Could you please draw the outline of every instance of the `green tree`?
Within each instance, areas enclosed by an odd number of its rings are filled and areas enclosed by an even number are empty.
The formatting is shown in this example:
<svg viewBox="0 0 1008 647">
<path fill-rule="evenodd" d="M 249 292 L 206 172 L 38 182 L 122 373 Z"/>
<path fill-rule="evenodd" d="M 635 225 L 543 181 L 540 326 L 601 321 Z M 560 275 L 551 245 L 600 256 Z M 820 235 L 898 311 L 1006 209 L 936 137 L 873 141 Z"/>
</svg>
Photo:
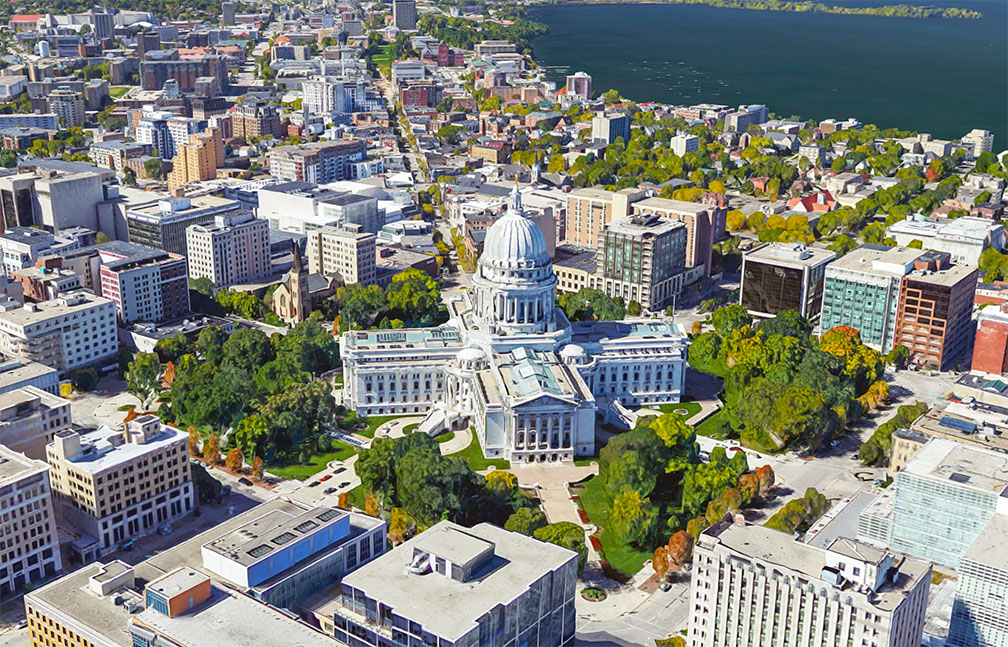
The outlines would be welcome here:
<svg viewBox="0 0 1008 647">
<path fill-rule="evenodd" d="M 153 158 L 145 161 L 143 165 L 145 170 L 146 176 L 149 179 L 160 179 L 162 175 L 162 161 L 158 158 Z"/>
<path fill-rule="evenodd" d="M 245 456 L 262 456 L 266 454 L 265 447 L 270 435 L 269 427 L 266 419 L 257 414 L 252 414 L 241 419 L 235 429 L 235 442 Z"/>
<path fill-rule="evenodd" d="M 900 344 L 890 350 L 886 357 L 887 363 L 898 368 L 905 367 L 910 357 L 910 353 L 909 348 L 902 344 Z"/>
<path fill-rule="evenodd" d="M 711 322 L 718 335 L 725 337 L 734 330 L 746 326 L 751 325 L 753 320 L 744 307 L 738 304 L 731 304 L 720 308 L 712 313 L 711 318 Z"/>
<path fill-rule="evenodd" d="M 201 330 L 197 337 L 195 348 L 207 363 L 218 364 L 221 360 L 223 356 L 223 345 L 229 336 L 219 326 L 213 325 L 205 328 Z"/>
<path fill-rule="evenodd" d="M 641 304 L 636 301 L 631 300 L 627 307 L 627 314 L 633 317 L 637 317 L 641 315 L 642 308 Z"/>
<path fill-rule="evenodd" d="M 640 493 L 632 490 L 627 490 L 618 495 L 613 501 L 606 532 L 611 532 L 616 539 L 622 544 L 627 544 L 642 549 L 649 548 L 657 529 L 658 512 L 647 498 L 642 497 Z"/>
<path fill-rule="evenodd" d="M 129 363 L 126 376 L 128 390 L 141 401 L 141 408 L 146 409 L 154 395 L 159 391 L 161 372 L 161 363 L 157 354 L 151 353 L 138 353 L 133 361 Z"/>
<path fill-rule="evenodd" d="M 509 516 L 504 526 L 506 530 L 532 536 L 539 529 L 547 525 L 544 514 L 540 510 L 533 508 L 520 508 Z"/>
<path fill-rule="evenodd" d="M 435 322 L 440 305 L 440 291 L 437 282 L 423 271 L 411 268 L 394 276 L 392 280 L 386 289 L 385 294 L 388 306 L 396 317 L 408 322 L 413 326 L 429 326 Z"/>
<path fill-rule="evenodd" d="M 533 537 L 542 541 L 555 544 L 578 553 L 578 570 L 582 569 L 587 559 L 587 549 L 584 530 L 581 526 L 571 522 L 556 522 L 533 531 Z"/>
<path fill-rule="evenodd" d="M 223 352 L 222 364 L 237 368 L 251 375 L 264 365 L 275 357 L 273 349 L 269 339 L 262 330 L 240 327 L 225 341 L 222 348 Z"/>
<path fill-rule="evenodd" d="M 195 346 L 191 340 L 182 333 L 176 333 L 175 335 L 158 341 L 153 349 L 163 363 L 172 362 L 177 362 L 183 355 L 195 353 Z"/>
</svg>

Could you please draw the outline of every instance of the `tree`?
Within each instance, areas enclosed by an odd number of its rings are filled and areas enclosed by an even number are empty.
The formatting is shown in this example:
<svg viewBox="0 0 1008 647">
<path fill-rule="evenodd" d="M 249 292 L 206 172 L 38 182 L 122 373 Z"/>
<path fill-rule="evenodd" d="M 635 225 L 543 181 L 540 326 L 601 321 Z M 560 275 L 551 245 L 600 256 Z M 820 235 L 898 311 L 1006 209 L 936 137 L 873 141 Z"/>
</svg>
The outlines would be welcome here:
<svg viewBox="0 0 1008 647">
<path fill-rule="evenodd" d="M 669 570 L 670 566 L 667 550 L 665 546 L 659 546 L 655 551 L 652 560 L 652 565 L 659 579 L 664 579 Z"/>
<path fill-rule="evenodd" d="M 156 158 L 152 158 L 145 161 L 143 164 L 147 179 L 160 179 L 162 174 L 162 163 L 160 159 Z"/>
<path fill-rule="evenodd" d="M 228 452 L 225 463 L 227 468 L 232 471 L 237 473 L 241 471 L 244 465 L 244 461 L 245 461 L 243 453 L 237 446 Z"/>
<path fill-rule="evenodd" d="M 609 517 L 609 524 L 606 529 L 618 541 L 622 544 L 628 544 L 639 548 L 647 546 L 650 542 L 657 528 L 658 511 L 652 506 L 649 499 L 642 497 L 640 493 L 630 490 L 626 490 L 614 498 Z"/>
<path fill-rule="evenodd" d="M 747 223 L 747 218 L 745 214 L 738 210 L 732 210 L 727 213 L 726 220 L 726 227 L 728 231 L 733 232 L 739 231 L 745 228 Z"/>
<path fill-rule="evenodd" d="M 159 390 L 161 371 L 161 363 L 157 355 L 153 353 L 138 353 L 133 361 L 129 363 L 126 377 L 128 390 L 140 400 L 142 408 L 146 409 L 150 401 Z"/>
<path fill-rule="evenodd" d="M 388 306 L 396 316 L 407 322 L 412 326 L 426 326 L 431 325 L 435 322 L 440 305 L 440 291 L 437 282 L 423 271 L 411 268 L 394 276 L 392 280 L 386 289 L 385 295 Z"/>
<path fill-rule="evenodd" d="M 195 346 L 191 340 L 182 333 L 176 333 L 175 335 L 158 341 L 154 349 L 162 363 L 173 362 L 177 362 L 183 355 L 195 353 Z"/>
<path fill-rule="evenodd" d="M 188 448 L 190 457 L 196 458 L 200 456 L 200 438 L 198 432 L 194 427 L 190 426 L 188 429 Z"/>
<path fill-rule="evenodd" d="M 547 525 L 544 514 L 540 510 L 533 508 L 520 508 L 509 516 L 504 526 L 506 530 L 532 536 L 538 529 Z"/>
<path fill-rule="evenodd" d="M 631 300 L 627 307 L 627 312 L 630 316 L 637 317 L 641 315 L 642 308 L 641 304 L 634 300 Z"/>
<path fill-rule="evenodd" d="M 775 474 L 770 464 L 755 468 L 755 473 L 759 481 L 759 490 L 761 494 L 768 493 L 773 489 L 775 481 Z"/>
<path fill-rule="evenodd" d="M 196 351 L 209 363 L 213 364 L 217 364 L 221 361 L 223 354 L 223 345 L 229 336 L 219 326 L 213 325 L 202 329 L 198 335 L 195 346 Z"/>
<path fill-rule="evenodd" d="M 262 480 L 264 472 L 264 462 L 260 456 L 256 456 L 251 467 L 250 473 L 253 479 L 258 480 Z"/>
<path fill-rule="evenodd" d="M 900 368 L 905 367 L 910 357 L 910 352 L 909 348 L 902 344 L 900 344 L 890 350 L 886 357 L 886 362 L 895 367 Z"/>
<path fill-rule="evenodd" d="M 220 460 L 220 444 L 218 435 L 214 433 L 211 433 L 204 444 L 203 451 L 204 458 L 211 464 L 217 464 Z"/>
<path fill-rule="evenodd" d="M 253 373 L 275 357 L 273 349 L 269 339 L 262 330 L 240 327 L 226 340 L 222 347 L 223 353 L 222 364 L 238 368 L 249 373 Z"/>
<path fill-rule="evenodd" d="M 720 308 L 714 311 L 711 316 L 711 322 L 717 334 L 723 337 L 727 336 L 732 331 L 745 326 L 751 325 L 753 320 L 744 307 L 738 304 L 731 304 Z"/>
<path fill-rule="evenodd" d="M 701 533 L 711 525 L 705 516 L 699 516 L 692 519 L 687 523 L 686 532 L 693 538 L 694 542 L 698 540 Z"/>
<path fill-rule="evenodd" d="M 388 537 L 390 542 L 397 545 L 407 540 L 416 528 L 416 523 L 410 516 L 407 511 L 402 508 L 393 508 L 390 513 L 390 517 L 388 529 Z"/>
<path fill-rule="evenodd" d="M 587 559 L 587 547 L 585 543 L 584 528 L 572 522 L 556 522 L 535 530 L 533 534 L 534 538 L 572 550 L 578 554 L 578 570 L 582 569 Z"/>
<path fill-rule="evenodd" d="M 670 538 L 667 549 L 670 562 L 679 566 L 686 564 L 692 556 L 694 541 L 692 536 L 685 531 L 680 530 Z"/>
</svg>

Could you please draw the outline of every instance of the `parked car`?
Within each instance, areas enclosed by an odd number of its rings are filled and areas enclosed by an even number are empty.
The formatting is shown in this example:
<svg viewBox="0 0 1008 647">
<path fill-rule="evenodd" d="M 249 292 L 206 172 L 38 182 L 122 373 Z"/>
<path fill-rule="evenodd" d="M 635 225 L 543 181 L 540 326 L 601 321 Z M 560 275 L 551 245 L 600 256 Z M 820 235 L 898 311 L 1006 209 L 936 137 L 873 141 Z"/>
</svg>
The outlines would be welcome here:
<svg viewBox="0 0 1008 647">
<path fill-rule="evenodd" d="M 665 582 L 660 585 L 659 589 L 663 592 L 667 592 L 671 589 L 672 585 L 668 582 Z"/>
<path fill-rule="evenodd" d="M 16 624 L 16 628 L 19 629 L 24 629 L 27 627 L 28 623 L 27 619 L 23 619 Z"/>
<path fill-rule="evenodd" d="M 319 479 L 320 482 L 324 482 L 332 478 L 332 475 L 328 474 L 326 474 Z"/>
<path fill-rule="evenodd" d="M 336 469 L 333 472 L 335 476 L 335 474 L 339 474 L 347 470 L 346 469 L 345 467 L 340 467 Z"/>
<path fill-rule="evenodd" d="M 333 487 L 329 487 L 324 490 L 324 494 L 329 495 L 333 494 L 337 492 L 337 488 Z"/>
<path fill-rule="evenodd" d="M 743 449 L 741 447 L 737 446 L 732 446 L 729 448 L 731 452 L 732 451 L 738 452 L 739 451 L 743 451 Z"/>
<path fill-rule="evenodd" d="M 320 483 L 320 481 L 313 481 L 308 484 L 308 487 L 315 487 L 319 485 Z"/>
<path fill-rule="evenodd" d="M 349 486 L 350 484 L 350 482 L 348 481 L 344 481 L 338 485 L 338 488 L 344 488 Z"/>
<path fill-rule="evenodd" d="M 172 529 L 170 525 L 164 525 L 159 527 L 157 531 L 159 535 L 166 536 L 172 534 Z"/>
<path fill-rule="evenodd" d="M 252 481 L 247 478 L 243 477 L 241 478 L 240 478 L 238 482 L 243 485 L 247 486 L 251 486 L 253 485 Z"/>
</svg>

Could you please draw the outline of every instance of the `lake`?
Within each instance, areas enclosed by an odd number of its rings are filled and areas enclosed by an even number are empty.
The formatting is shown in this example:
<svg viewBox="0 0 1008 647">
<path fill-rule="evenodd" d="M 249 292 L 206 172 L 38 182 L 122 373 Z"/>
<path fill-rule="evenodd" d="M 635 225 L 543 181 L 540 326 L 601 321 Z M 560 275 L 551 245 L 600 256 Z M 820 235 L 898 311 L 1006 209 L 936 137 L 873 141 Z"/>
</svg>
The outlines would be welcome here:
<svg viewBox="0 0 1008 647">
<path fill-rule="evenodd" d="M 931 2 L 943 6 L 962 6 L 984 12 L 981 20 L 916 19 L 724 9 L 704 6 L 649 4 L 556 5 L 530 7 L 529 18 L 548 24 L 550 32 L 533 43 L 537 60 L 561 83 L 564 75 L 582 70 L 592 75 L 596 95 L 612 87 L 631 100 L 689 104 L 704 102 L 732 105 L 761 102 L 778 115 L 814 119 L 855 117 L 865 123 L 931 133 L 940 138 L 959 138 L 975 127 L 995 133 L 994 152 L 1008 150 L 1008 3 L 1003 0 L 973 0 L 969 2 Z"/>
</svg>

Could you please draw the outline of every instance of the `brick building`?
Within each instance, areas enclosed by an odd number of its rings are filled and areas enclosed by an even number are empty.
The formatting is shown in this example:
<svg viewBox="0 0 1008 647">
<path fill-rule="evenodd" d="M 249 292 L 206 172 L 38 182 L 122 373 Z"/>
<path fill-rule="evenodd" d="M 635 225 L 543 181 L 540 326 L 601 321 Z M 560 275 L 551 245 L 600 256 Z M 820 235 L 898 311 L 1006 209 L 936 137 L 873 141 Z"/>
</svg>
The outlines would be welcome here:
<svg viewBox="0 0 1008 647">
<path fill-rule="evenodd" d="M 996 375 L 1008 373 L 1008 304 L 1003 304 L 997 309 L 989 307 L 981 311 L 976 333 L 971 367 L 973 371 Z"/>
</svg>

